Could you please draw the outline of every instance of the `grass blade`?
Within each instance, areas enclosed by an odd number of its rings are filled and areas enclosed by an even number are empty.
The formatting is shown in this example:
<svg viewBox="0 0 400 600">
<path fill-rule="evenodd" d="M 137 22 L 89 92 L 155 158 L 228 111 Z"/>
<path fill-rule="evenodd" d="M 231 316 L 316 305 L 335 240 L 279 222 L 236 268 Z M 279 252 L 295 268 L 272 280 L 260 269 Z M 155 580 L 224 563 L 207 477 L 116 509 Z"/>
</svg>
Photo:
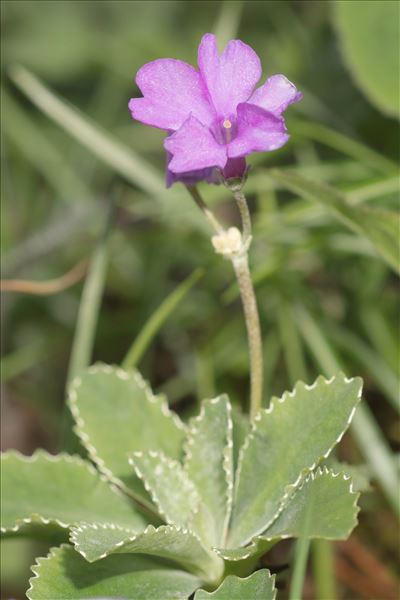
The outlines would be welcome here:
<svg viewBox="0 0 400 600">
<path fill-rule="evenodd" d="M 228 42 L 232 39 L 236 38 L 240 23 L 243 7 L 243 2 L 240 0 L 226 0 L 222 3 L 215 29 L 215 34 L 218 41 L 219 50 L 222 51 Z"/>
<path fill-rule="evenodd" d="M 153 167 L 139 157 L 129 148 L 111 136 L 84 116 L 74 107 L 70 106 L 64 101 L 60 99 L 27 70 L 19 65 L 10 70 L 10 77 L 17 86 L 37 107 L 99 158 L 111 166 L 120 174 L 139 187 L 152 195 L 165 194 L 165 186 L 162 178 Z"/>
<path fill-rule="evenodd" d="M 87 201 L 93 195 L 89 189 L 56 146 L 50 142 L 48 138 L 26 113 L 13 99 L 8 93 L 2 90 L 2 104 L 4 117 L 4 131 L 6 135 L 18 148 L 23 155 L 45 178 L 60 198 L 69 202 Z"/>
<path fill-rule="evenodd" d="M 294 564 L 293 573 L 290 590 L 289 600 L 298 600 L 303 597 L 302 593 L 303 589 L 305 573 L 306 573 L 307 562 L 311 540 L 303 535 L 296 541 L 294 556 Z M 329 600 L 335 600 L 331 596 Z"/>
<path fill-rule="evenodd" d="M 148 320 L 143 327 L 130 348 L 122 363 L 122 368 L 129 369 L 137 365 L 154 337 L 168 317 L 203 275 L 204 269 L 197 269 L 174 290 L 161 304 Z"/>
<path fill-rule="evenodd" d="M 339 347 L 343 348 L 343 352 L 352 356 L 354 360 L 364 367 L 374 380 L 396 412 L 400 415 L 400 408 L 399 395 L 400 383 L 396 375 L 393 371 L 381 357 L 381 356 L 372 350 L 355 334 L 342 328 L 337 327 L 332 330 L 331 336 L 334 341 Z"/>
<path fill-rule="evenodd" d="M 331 129 L 321 124 L 309 121 L 295 119 L 291 124 L 291 129 L 293 134 L 303 136 L 332 148 L 358 161 L 367 165 L 376 171 L 386 174 L 392 174 L 397 171 L 397 165 L 391 160 L 385 157 L 359 142 L 347 136 L 342 133 Z"/>
<path fill-rule="evenodd" d="M 104 289 L 109 252 L 109 242 L 112 229 L 114 210 L 114 202 L 110 201 L 110 205 L 104 230 L 93 253 L 84 285 L 78 312 L 67 377 L 67 386 L 81 370 L 90 364 L 96 328 L 101 301 Z M 62 444 L 65 449 L 72 451 L 77 442 L 72 433 L 72 417 L 67 406 L 65 406 L 62 430 Z"/>
<path fill-rule="evenodd" d="M 334 547 L 331 541 L 321 539 L 313 540 L 312 547 L 312 561 L 314 581 L 315 591 L 315 596 L 316 600 L 333 600 L 337 597 L 337 593 L 334 572 Z"/>
<path fill-rule="evenodd" d="M 396 514 L 400 516 L 400 506 L 398 502 L 398 475 L 395 463 L 390 450 L 367 404 L 363 402 L 359 404 L 351 426 L 351 430 L 360 449 L 370 466 L 377 480 L 380 484 L 384 495 Z M 314 319 L 304 306 L 298 304 L 296 308 L 297 320 L 300 331 L 316 362 L 328 377 L 343 369 L 328 342 Z"/>
<path fill-rule="evenodd" d="M 349 204 L 344 195 L 331 186 L 307 179 L 295 173 L 278 169 L 271 169 L 270 175 L 286 188 L 306 199 L 323 205 L 345 225 L 353 231 L 369 240 L 377 252 L 396 272 L 400 271 L 398 247 L 398 236 L 399 214 L 394 211 L 374 207 L 356 206 Z"/>
</svg>

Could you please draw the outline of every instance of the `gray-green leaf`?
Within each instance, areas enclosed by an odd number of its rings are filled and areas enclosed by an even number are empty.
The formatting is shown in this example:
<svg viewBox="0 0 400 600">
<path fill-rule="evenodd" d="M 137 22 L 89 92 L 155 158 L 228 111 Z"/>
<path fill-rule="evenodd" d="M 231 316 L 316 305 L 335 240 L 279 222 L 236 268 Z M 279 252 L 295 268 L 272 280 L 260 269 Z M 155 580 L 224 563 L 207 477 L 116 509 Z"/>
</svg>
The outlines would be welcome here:
<svg viewBox="0 0 400 600">
<path fill-rule="evenodd" d="M 160 452 L 151 451 L 149 452 L 136 452 L 129 456 L 129 463 L 134 469 L 138 477 L 142 480 L 154 503 L 157 507 L 160 515 L 164 517 L 167 523 L 181 527 L 187 527 L 192 515 L 198 510 L 200 498 L 193 483 L 188 477 L 181 464 L 177 461 L 173 461 Z"/>
<path fill-rule="evenodd" d="M 314 384 L 309 386 L 299 382 L 291 393 L 286 392 L 280 399 L 273 398 L 269 409 L 262 410 L 255 418 L 252 430 L 243 445 L 237 475 L 236 489 L 230 534 L 227 546 L 233 548 L 247 544 L 255 536 L 266 530 L 275 520 L 293 488 L 299 484 L 303 475 L 315 468 L 320 460 L 327 457 L 333 448 L 340 440 L 351 421 L 357 404 L 361 397 L 362 382 L 359 378 L 347 379 L 343 374 L 339 374 L 328 381 L 320 376 Z"/>
<path fill-rule="evenodd" d="M 150 524 L 142 533 L 136 534 L 132 531 L 111 525 L 93 524 L 81 524 L 73 529 L 70 540 L 74 543 L 76 549 L 90 562 L 102 559 L 112 554 L 147 554 L 164 558 L 177 562 L 186 569 L 201 577 L 203 581 L 216 581 L 222 575 L 223 567 L 223 561 L 210 551 L 206 550 L 196 535 L 190 531 L 169 525 L 164 525 L 156 528 Z"/>
<path fill-rule="evenodd" d="M 30 581 L 30 587 L 27 593 L 28 600 L 83 600 L 105 598 L 139 600 L 186 600 L 202 582 L 196 577 L 183 571 L 171 568 L 166 562 L 147 557 L 126 555 L 112 556 L 95 563 L 89 563 L 69 545 L 52 549 L 46 558 L 39 558 L 36 565 L 31 568 L 35 575 Z"/>
<path fill-rule="evenodd" d="M 81 521 L 106 523 L 111 522 L 138 531 L 143 530 L 146 524 L 144 517 L 136 511 L 130 500 L 98 474 L 90 463 L 77 456 L 63 454 L 55 456 L 41 450 L 28 457 L 14 451 L 7 452 L 1 456 L 1 465 L 3 489 L 2 494 L 2 529 L 16 531 L 30 523 L 56 524 L 60 527 L 66 528 Z"/>
<path fill-rule="evenodd" d="M 295 492 L 271 527 L 261 536 L 270 540 L 274 538 L 295 537 L 334 539 L 347 539 L 357 523 L 357 514 L 359 510 L 357 506 L 358 493 L 353 492 L 350 478 L 340 473 L 334 473 L 325 468 L 310 473 L 302 484 Z"/>
<path fill-rule="evenodd" d="M 277 591 L 274 585 L 275 580 L 275 576 L 271 576 L 270 572 L 266 569 L 262 569 L 243 579 L 232 575 L 227 576 L 218 589 L 210 593 L 203 590 L 198 590 L 195 595 L 194 600 L 275 600 Z"/>
<path fill-rule="evenodd" d="M 226 560 L 233 561 L 244 560 L 251 556 L 262 555 L 283 538 L 298 537 L 333 539 L 347 539 L 357 522 L 357 515 L 358 511 L 357 500 L 360 494 L 353 492 L 352 483 L 350 477 L 342 473 L 334 473 L 326 468 L 319 468 L 308 475 L 300 487 L 296 489 L 278 517 L 271 526 L 260 536 L 256 536 L 248 547 L 233 549 L 220 549 L 216 552 Z"/>
<path fill-rule="evenodd" d="M 187 442 L 184 467 L 187 474 L 196 486 L 201 500 L 209 512 L 212 522 L 210 526 L 210 540 L 212 545 L 219 546 L 224 542 L 232 505 L 233 483 L 233 453 L 231 409 L 228 398 L 224 396 L 220 396 L 212 400 L 203 401 L 201 412 L 199 416 L 191 420 Z"/>
<path fill-rule="evenodd" d="M 151 390 L 136 371 L 128 372 L 122 369 L 101 364 L 95 364 L 72 382 L 69 397 L 70 406 L 76 422 L 76 431 L 91 458 L 110 480 L 120 484 L 137 499 L 151 507 L 151 502 L 141 483 L 133 473 L 128 463 L 128 454 L 140 450 L 160 450 L 172 458 L 179 458 L 182 452 L 182 445 L 186 430 L 178 416 L 171 412 L 163 398 L 152 394 Z"/>
</svg>

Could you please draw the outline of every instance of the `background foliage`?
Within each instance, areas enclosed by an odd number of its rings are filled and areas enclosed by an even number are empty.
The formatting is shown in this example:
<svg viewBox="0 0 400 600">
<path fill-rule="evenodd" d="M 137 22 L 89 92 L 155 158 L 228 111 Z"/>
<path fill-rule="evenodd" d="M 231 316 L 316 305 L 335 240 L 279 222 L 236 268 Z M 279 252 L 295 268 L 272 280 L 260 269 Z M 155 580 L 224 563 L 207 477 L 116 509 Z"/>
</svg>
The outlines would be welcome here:
<svg viewBox="0 0 400 600">
<path fill-rule="evenodd" d="M 371 453 L 367 457 L 351 432 L 343 441 L 339 459 L 362 465 L 368 477 L 375 456 L 382 456 L 381 471 L 390 475 L 399 463 L 398 390 L 399 364 L 396 308 L 398 251 L 396 246 L 398 189 L 396 162 L 398 158 L 398 9 L 397 2 L 238 2 L 23 1 L 3 2 L 2 157 L 2 246 L 3 278 L 45 281 L 69 274 L 57 293 L 39 285 L 40 294 L 4 293 L 2 302 L 4 329 L 2 369 L 3 445 L 30 453 L 39 445 L 55 452 L 65 440 L 69 421 L 63 410 L 65 382 L 80 365 L 97 359 L 120 364 L 136 338 L 130 359 L 184 417 L 194 413 L 199 399 L 227 391 L 236 407 L 247 409 L 248 364 L 245 329 L 229 263 L 214 255 L 209 242 L 207 226 L 183 187 L 164 191 L 162 133 L 131 121 L 126 101 L 138 92 L 132 79 L 143 62 L 164 56 L 177 57 L 195 64 L 197 44 L 205 31 L 217 32 L 222 44 L 231 37 L 240 37 L 259 52 L 266 76 L 282 71 L 304 92 L 304 101 L 289 110 L 287 124 L 293 138 L 281 151 L 256 156 L 246 188 L 254 215 L 255 235 L 251 258 L 265 339 L 265 400 L 291 386 L 298 377 L 311 382 L 320 371 L 328 375 L 342 367 L 348 375 L 361 375 L 366 382 L 365 399 L 373 416 L 363 428 Z M 347 545 L 337 545 L 334 567 L 339 593 L 343 598 L 376 598 L 377 580 L 380 598 L 395 598 L 394 564 L 397 539 L 395 520 L 383 487 L 373 479 L 372 490 L 361 497 L 360 527 Z M 47 550 L 26 542 L 8 540 L 4 560 L 4 597 L 23 597 L 31 557 Z M 307 580 L 306 593 L 312 599 L 332 580 L 323 562 L 333 548 L 316 545 L 313 575 Z M 225 189 L 203 185 L 202 194 L 227 222 L 238 222 Z M 272 563 L 286 564 L 291 549 L 284 546 L 271 557 Z M 171 297 L 178 284 L 191 275 L 191 279 Z M 61 104 L 46 92 L 57 93 Z M 69 111 L 73 104 L 81 114 Z"/>
</svg>

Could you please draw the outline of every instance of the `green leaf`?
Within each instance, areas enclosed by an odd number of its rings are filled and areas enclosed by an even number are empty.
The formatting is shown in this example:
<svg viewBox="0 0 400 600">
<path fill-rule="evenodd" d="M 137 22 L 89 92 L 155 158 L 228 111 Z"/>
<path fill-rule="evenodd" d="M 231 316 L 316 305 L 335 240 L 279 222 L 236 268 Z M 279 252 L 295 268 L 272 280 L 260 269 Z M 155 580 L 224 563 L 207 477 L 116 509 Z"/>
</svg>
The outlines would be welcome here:
<svg viewBox="0 0 400 600">
<path fill-rule="evenodd" d="M 400 100 L 399 93 L 399 62 L 398 58 L 399 20 L 400 15 L 398 2 L 389 1 L 349 1 L 332 3 L 334 21 L 339 38 L 343 57 L 356 82 L 371 102 L 384 113 L 392 116 L 399 117 Z"/>
<path fill-rule="evenodd" d="M 168 563 L 148 557 L 124 555 L 110 557 L 92 564 L 88 562 L 70 546 L 64 545 L 52 549 L 47 557 L 38 559 L 32 570 L 35 575 L 30 581 L 30 587 L 27 593 L 28 600 L 83 600 L 105 598 L 121 598 L 135 600 L 186 600 L 201 583 L 199 579 L 188 573 L 169 567 Z"/>
<path fill-rule="evenodd" d="M 54 456 L 41 450 L 29 457 L 14 451 L 7 452 L 1 456 L 2 484 L 2 531 L 18 531 L 30 524 L 56 525 L 62 528 L 66 528 L 81 521 L 106 523 L 111 522 L 140 532 L 146 526 L 146 521 L 134 508 L 129 500 L 118 490 L 102 478 L 89 462 L 83 460 L 79 457 L 62 454 Z"/>
<path fill-rule="evenodd" d="M 180 563 L 186 569 L 192 572 L 206 581 L 218 580 L 223 570 L 223 561 L 213 553 L 207 551 L 194 533 L 171 525 L 164 525 L 156 528 L 150 524 L 141 534 L 136 534 L 132 531 L 112 525 L 81 524 L 73 529 L 71 539 L 76 549 L 90 562 L 102 559 L 112 554 L 129 554 L 134 553 L 147 554 L 164 558 Z"/>
<path fill-rule="evenodd" d="M 252 429 L 242 448 L 237 474 L 237 481 L 230 535 L 227 546 L 231 548 L 247 544 L 252 537 L 265 531 L 276 519 L 294 486 L 298 485 L 305 474 L 315 468 L 319 461 L 329 455 L 333 447 L 339 442 L 352 419 L 357 404 L 361 397 L 362 382 L 359 378 L 348 379 L 341 373 L 329 380 L 319 377 L 313 385 L 305 385 L 302 381 L 297 384 L 292 392 L 287 392 L 279 399 L 273 398 L 268 409 L 261 410 L 254 420 Z"/>
<path fill-rule="evenodd" d="M 201 500 L 209 511 L 212 521 L 210 532 L 212 546 L 218 546 L 224 543 L 232 506 L 233 482 L 233 453 L 231 409 L 227 396 L 220 396 L 214 399 L 203 402 L 201 412 L 199 416 L 191 420 L 187 441 L 184 467 L 188 476 L 196 486 Z"/>
<path fill-rule="evenodd" d="M 167 455 L 173 458 L 179 458 L 182 451 L 182 445 L 186 430 L 179 417 L 170 411 L 164 397 L 154 396 L 148 386 L 136 371 L 130 372 L 109 365 L 95 364 L 73 381 L 70 388 L 69 399 L 71 410 L 76 422 L 75 430 L 92 459 L 109 480 L 120 485 L 133 496 L 151 508 L 152 504 L 140 481 L 135 477 L 128 462 L 128 454 L 140 450 L 161 450 Z"/>
<path fill-rule="evenodd" d="M 352 433 L 356 442 L 371 468 L 372 473 L 380 484 L 385 495 L 396 515 L 400 516 L 400 506 L 398 500 L 399 479 L 391 449 L 385 437 L 367 404 L 363 403 L 359 407 L 352 425 Z M 316 362 L 328 376 L 340 368 L 340 364 L 333 348 L 327 340 L 320 325 L 309 311 L 299 303 L 296 309 L 297 322 L 305 342 L 308 346 Z"/>
<path fill-rule="evenodd" d="M 231 549 L 232 548 L 222 548 L 214 549 L 218 556 L 227 561 L 234 562 L 245 560 L 251 557 L 260 557 L 270 550 L 279 540 L 270 541 L 265 539 L 260 536 L 255 536 L 248 546 Z"/>
<path fill-rule="evenodd" d="M 151 451 L 146 453 L 136 452 L 131 455 L 129 459 L 130 464 L 135 470 L 136 474 L 143 482 L 159 512 L 169 524 L 185 528 L 189 528 L 201 537 L 210 546 L 210 533 L 212 526 L 211 516 L 202 503 L 197 489 L 186 473 L 181 463 L 170 459 L 160 452 Z"/>
<path fill-rule="evenodd" d="M 329 456 L 327 460 L 323 462 L 320 466 L 325 466 L 336 473 L 339 472 L 351 478 L 352 488 L 355 492 L 367 492 L 372 491 L 371 480 L 372 475 L 371 470 L 367 464 L 360 464 L 354 465 L 339 461 L 333 456 Z"/>
<path fill-rule="evenodd" d="M 294 537 L 299 537 L 333 539 L 347 539 L 357 523 L 357 515 L 358 511 L 357 502 L 359 495 L 353 491 L 350 477 L 341 473 L 334 473 L 325 468 L 319 468 L 314 472 L 310 473 L 299 488 L 295 492 L 273 524 L 262 537 L 268 540 L 275 538 Z"/>
<path fill-rule="evenodd" d="M 217 554 L 226 560 L 233 561 L 243 560 L 256 555 L 260 556 L 266 552 L 281 539 L 295 537 L 333 539 L 347 539 L 357 522 L 357 516 L 358 510 L 357 501 L 359 494 L 353 491 L 353 485 L 350 477 L 343 473 L 334 473 L 325 467 L 310 473 L 289 499 L 276 520 L 261 536 L 254 537 L 250 545 L 243 548 L 216 550 Z"/>
<path fill-rule="evenodd" d="M 232 435 L 233 439 L 233 454 L 234 470 L 236 471 L 237 466 L 239 458 L 240 449 L 242 446 L 246 437 L 249 433 L 250 427 L 248 416 L 241 411 L 241 409 L 234 405 L 232 407 L 232 415 L 233 431 Z"/>
<path fill-rule="evenodd" d="M 353 206 L 348 203 L 344 195 L 335 189 L 325 184 L 309 180 L 295 173 L 272 168 L 268 173 L 286 188 L 306 199 L 316 202 L 325 206 L 342 222 L 350 229 L 368 239 L 378 253 L 396 272 L 400 272 L 398 237 L 399 223 L 399 214 L 393 211 L 364 206 Z"/>
<path fill-rule="evenodd" d="M 210 593 L 203 590 L 198 590 L 195 595 L 194 600 L 275 600 L 277 591 L 274 585 L 275 581 L 275 576 L 271 576 L 270 572 L 266 569 L 262 569 L 257 571 L 248 577 L 242 579 L 233 575 L 227 576 L 217 590 Z"/>
</svg>

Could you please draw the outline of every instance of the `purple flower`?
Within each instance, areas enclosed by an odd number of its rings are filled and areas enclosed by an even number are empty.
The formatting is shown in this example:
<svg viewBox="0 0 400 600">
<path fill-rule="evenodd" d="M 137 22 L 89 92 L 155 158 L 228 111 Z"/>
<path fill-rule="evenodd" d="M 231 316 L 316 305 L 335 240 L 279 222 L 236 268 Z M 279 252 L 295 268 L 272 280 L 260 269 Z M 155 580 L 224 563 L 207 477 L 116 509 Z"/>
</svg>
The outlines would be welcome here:
<svg viewBox="0 0 400 600">
<path fill-rule="evenodd" d="M 136 82 L 144 97 L 130 99 L 129 108 L 133 118 L 145 124 L 165 130 L 169 133 L 163 144 L 167 152 L 167 186 L 178 180 L 190 184 L 203 179 L 215 182 L 216 169 L 220 170 L 225 178 L 241 177 L 245 170 L 245 157 L 253 152 L 273 151 L 284 145 L 289 138 L 282 115 L 288 105 L 300 100 L 303 96 L 284 75 L 272 75 L 260 88 L 254 89 L 261 76 L 261 62 L 254 50 L 239 40 L 230 41 L 221 55 L 217 51 L 215 35 L 205 34 L 200 44 L 198 54 L 199 71 L 183 61 L 172 59 L 159 59 L 144 65 L 137 73 Z"/>
</svg>

